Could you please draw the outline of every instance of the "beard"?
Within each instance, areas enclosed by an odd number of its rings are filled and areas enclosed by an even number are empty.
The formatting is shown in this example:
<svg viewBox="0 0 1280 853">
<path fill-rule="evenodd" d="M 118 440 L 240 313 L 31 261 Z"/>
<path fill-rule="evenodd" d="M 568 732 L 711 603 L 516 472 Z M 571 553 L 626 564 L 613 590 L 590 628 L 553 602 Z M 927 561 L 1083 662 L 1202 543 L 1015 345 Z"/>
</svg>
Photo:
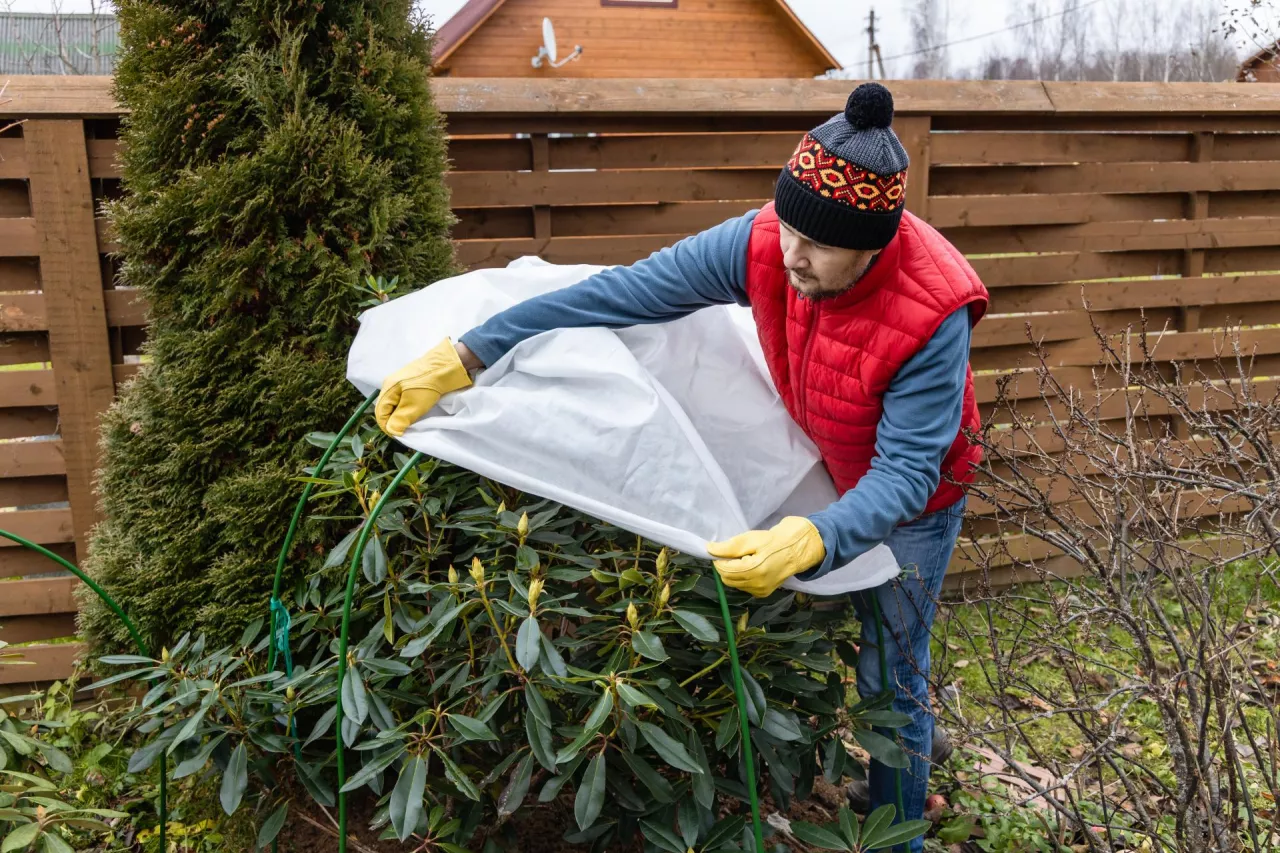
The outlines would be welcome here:
<svg viewBox="0 0 1280 853">
<path fill-rule="evenodd" d="M 840 287 L 829 289 L 814 287 L 820 283 L 817 278 L 802 276 L 794 271 L 787 270 L 787 279 L 789 286 L 802 298 L 815 303 L 829 301 L 844 295 L 856 285 L 856 279 L 852 280 Z"/>
</svg>

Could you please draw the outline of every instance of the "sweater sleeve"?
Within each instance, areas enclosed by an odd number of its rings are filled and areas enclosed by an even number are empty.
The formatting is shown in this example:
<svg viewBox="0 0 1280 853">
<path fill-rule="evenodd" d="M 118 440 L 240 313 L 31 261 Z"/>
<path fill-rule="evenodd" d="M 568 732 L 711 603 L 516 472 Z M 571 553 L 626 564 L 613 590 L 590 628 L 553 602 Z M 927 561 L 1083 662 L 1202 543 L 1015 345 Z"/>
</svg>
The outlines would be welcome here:
<svg viewBox="0 0 1280 853">
<path fill-rule="evenodd" d="M 810 517 L 821 535 L 827 555 L 822 564 L 799 577 L 809 581 L 847 563 L 886 539 L 895 527 L 920 515 L 941 480 L 941 464 L 960 430 L 971 335 L 968 307 L 962 307 L 945 319 L 929 342 L 898 371 L 883 399 L 883 413 L 877 428 L 876 451 L 869 472 L 836 502 Z"/>
<path fill-rule="evenodd" d="M 614 328 L 670 321 L 712 304 L 746 303 L 745 282 L 748 244 L 755 210 L 667 247 L 632 265 L 609 268 L 567 288 L 535 297 L 499 313 L 459 338 L 485 365 L 492 365 L 521 341 L 556 328 L 599 326 Z"/>
</svg>

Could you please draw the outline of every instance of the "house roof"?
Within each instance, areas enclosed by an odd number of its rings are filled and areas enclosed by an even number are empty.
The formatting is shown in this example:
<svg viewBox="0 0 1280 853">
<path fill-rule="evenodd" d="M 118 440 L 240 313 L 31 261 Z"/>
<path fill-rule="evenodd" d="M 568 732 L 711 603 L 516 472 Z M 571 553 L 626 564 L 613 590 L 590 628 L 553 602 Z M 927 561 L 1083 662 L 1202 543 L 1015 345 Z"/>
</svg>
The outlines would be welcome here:
<svg viewBox="0 0 1280 853">
<path fill-rule="evenodd" d="M 1237 80 L 1245 83 L 1251 70 L 1263 64 L 1274 64 L 1280 56 L 1280 41 L 1270 46 L 1263 48 L 1242 62 L 1238 71 Z"/>
<path fill-rule="evenodd" d="M 503 4 L 506 0 L 467 0 L 466 4 L 442 25 L 438 29 L 435 36 L 433 61 L 437 65 L 443 63 L 458 47 L 487 21 Z M 793 27 L 803 39 L 807 40 L 832 68 L 839 68 L 840 64 L 821 42 L 794 13 L 784 0 L 773 0 L 782 15 Z"/>
</svg>

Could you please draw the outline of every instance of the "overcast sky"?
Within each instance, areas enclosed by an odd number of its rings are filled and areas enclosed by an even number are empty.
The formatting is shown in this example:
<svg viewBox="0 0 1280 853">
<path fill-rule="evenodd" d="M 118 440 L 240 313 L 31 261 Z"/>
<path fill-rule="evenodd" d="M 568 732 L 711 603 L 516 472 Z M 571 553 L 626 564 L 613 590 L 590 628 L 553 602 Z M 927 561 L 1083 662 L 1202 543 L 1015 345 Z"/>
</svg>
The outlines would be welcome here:
<svg viewBox="0 0 1280 853">
<path fill-rule="evenodd" d="M 912 0 L 788 0 L 791 6 L 841 63 L 856 70 L 864 69 L 867 56 L 867 22 L 870 9 L 876 8 L 878 38 L 890 77 L 906 75 L 910 67 L 910 58 L 893 59 L 912 50 L 908 11 Z M 948 9 L 947 42 L 963 42 L 949 48 L 952 68 L 972 67 L 989 52 L 1016 52 L 1019 37 L 1025 34 L 1027 29 L 1007 28 L 1028 17 L 1027 10 L 1037 5 L 1048 15 L 1061 6 L 1062 0 L 1038 0 L 1037 4 L 1021 0 L 985 0 L 980 5 L 967 0 L 940 0 Z M 67 12 L 88 12 L 92 0 L 0 0 L 0 11 L 52 11 L 56 6 Z M 1132 7 L 1136 40 L 1143 11 L 1169 8 L 1169 0 L 1090 0 L 1096 21 L 1103 18 L 1108 5 L 1127 2 Z M 466 0 L 417 0 L 418 5 L 434 18 L 437 27 L 463 5 Z M 1256 0 L 1261 7 L 1262 26 L 1274 40 L 1280 33 L 1280 0 Z M 1252 0 L 1202 0 L 1216 7 L 1224 17 L 1251 7 Z M 1252 53 L 1256 48 L 1250 38 L 1236 38 L 1240 50 Z"/>
</svg>

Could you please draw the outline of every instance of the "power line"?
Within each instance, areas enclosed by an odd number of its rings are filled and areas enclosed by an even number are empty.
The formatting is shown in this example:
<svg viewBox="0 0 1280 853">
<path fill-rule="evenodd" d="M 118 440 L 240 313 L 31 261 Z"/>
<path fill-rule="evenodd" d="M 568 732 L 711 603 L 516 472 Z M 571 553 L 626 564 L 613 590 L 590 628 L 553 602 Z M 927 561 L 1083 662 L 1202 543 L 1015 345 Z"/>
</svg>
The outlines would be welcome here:
<svg viewBox="0 0 1280 853">
<path fill-rule="evenodd" d="M 1000 29 L 977 35 L 884 58 L 885 62 L 911 57 L 931 52 L 952 46 L 971 42 L 1019 29 L 1040 22 L 1064 16 L 1090 7 L 1099 4 L 1103 0 L 1091 0 L 1080 6 L 1063 10 L 1059 12 L 1032 19 Z"/>
</svg>

